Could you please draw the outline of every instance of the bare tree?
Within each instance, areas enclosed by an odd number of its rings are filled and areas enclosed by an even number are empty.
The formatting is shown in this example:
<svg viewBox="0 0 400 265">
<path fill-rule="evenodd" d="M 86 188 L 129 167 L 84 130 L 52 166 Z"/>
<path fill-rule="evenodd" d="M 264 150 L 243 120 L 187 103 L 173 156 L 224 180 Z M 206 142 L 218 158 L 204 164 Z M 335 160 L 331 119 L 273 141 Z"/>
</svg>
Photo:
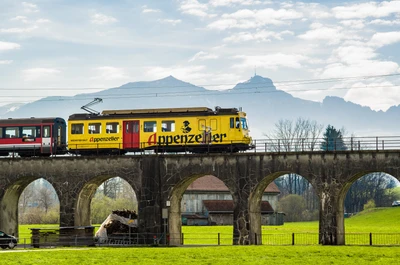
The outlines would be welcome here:
<svg viewBox="0 0 400 265">
<path fill-rule="evenodd" d="M 52 189 L 46 185 L 43 185 L 38 191 L 37 195 L 37 199 L 40 207 L 41 207 L 44 209 L 45 213 L 47 213 L 51 206 L 54 205 L 57 199 L 55 194 L 54 189 Z"/>
<path fill-rule="evenodd" d="M 32 182 L 24 189 L 20 196 L 18 206 L 19 204 L 19 216 L 20 220 L 19 221 L 24 224 L 27 220 L 26 215 L 28 211 L 29 207 L 32 207 L 32 202 L 34 201 L 36 188 L 37 184 L 36 182 Z"/>
<path fill-rule="evenodd" d="M 273 147 L 276 149 L 283 149 L 279 151 L 295 151 L 310 150 L 314 150 L 323 129 L 323 125 L 316 122 L 308 119 L 304 119 L 300 117 L 296 120 L 295 124 L 292 120 L 280 120 L 275 124 L 275 128 L 273 132 L 269 134 L 264 134 L 268 139 L 274 142 Z"/>
<path fill-rule="evenodd" d="M 117 177 L 106 180 L 101 186 L 100 186 L 98 191 L 102 192 L 104 196 L 106 196 L 113 199 L 116 199 L 119 192 L 121 192 L 122 186 L 122 179 L 118 177 Z"/>
<path fill-rule="evenodd" d="M 266 134 L 267 138 L 272 142 L 271 146 L 276 149 L 273 151 L 296 151 L 313 150 L 318 149 L 318 142 L 324 126 L 315 121 L 299 117 L 294 123 L 292 120 L 280 120 L 275 124 L 275 128 L 273 132 L 269 134 Z M 297 174 L 291 173 L 278 178 L 275 182 L 281 190 L 280 198 L 286 197 L 291 194 L 296 194 L 301 196 L 305 201 L 305 205 L 307 212 L 311 213 L 318 210 L 318 199 L 310 183 L 305 179 Z M 293 200 L 287 200 L 286 204 Z"/>
<path fill-rule="evenodd" d="M 374 172 L 376 173 L 371 173 L 364 176 L 353 183 L 346 195 L 345 204 L 346 211 L 351 213 L 354 212 L 358 212 L 363 210 L 365 205 L 369 200 L 373 200 L 377 207 L 384 207 L 390 206 L 392 201 L 395 200 L 395 196 L 390 191 L 390 189 L 395 187 L 396 185 L 394 178 L 382 172 Z"/>
</svg>

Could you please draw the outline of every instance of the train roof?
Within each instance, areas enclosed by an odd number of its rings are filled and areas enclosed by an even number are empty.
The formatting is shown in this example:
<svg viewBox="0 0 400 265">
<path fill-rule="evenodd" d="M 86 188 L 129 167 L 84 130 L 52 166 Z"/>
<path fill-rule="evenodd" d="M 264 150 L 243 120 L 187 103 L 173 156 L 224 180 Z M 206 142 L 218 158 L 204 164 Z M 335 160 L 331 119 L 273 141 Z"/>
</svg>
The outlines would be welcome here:
<svg viewBox="0 0 400 265">
<path fill-rule="evenodd" d="M 66 121 L 62 118 L 58 117 L 44 117 L 40 118 L 32 117 L 30 118 L 16 118 L 0 119 L 0 125 L 9 125 L 28 124 L 34 124 L 49 123 L 53 123 L 57 120 L 61 120 L 64 122 Z"/>
<path fill-rule="evenodd" d="M 168 108 L 146 109 L 119 110 L 104 110 L 100 115 L 83 113 L 84 114 L 74 114 L 69 116 L 69 120 L 90 119 L 96 118 L 94 119 L 102 118 L 104 119 L 112 117 L 127 118 L 131 118 L 160 117 L 183 116 L 199 116 L 222 115 L 227 115 L 238 114 L 240 111 L 236 108 L 223 108 L 217 107 L 213 110 L 207 107 L 192 107 L 190 108 Z"/>
</svg>

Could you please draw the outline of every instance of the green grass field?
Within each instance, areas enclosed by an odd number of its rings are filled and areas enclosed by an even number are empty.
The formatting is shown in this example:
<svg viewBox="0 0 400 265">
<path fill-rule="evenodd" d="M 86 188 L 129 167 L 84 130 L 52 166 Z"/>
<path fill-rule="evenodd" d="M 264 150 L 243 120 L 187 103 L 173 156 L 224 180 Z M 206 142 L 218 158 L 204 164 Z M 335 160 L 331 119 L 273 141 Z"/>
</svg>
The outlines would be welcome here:
<svg viewBox="0 0 400 265">
<path fill-rule="evenodd" d="M 364 247 L 311 246 L 221 246 L 217 247 L 177 247 L 163 248 L 159 247 L 109 248 L 71 248 L 49 249 L 14 251 L 0 251 L 1 264 L 69 264 L 165 264 L 208 264 L 212 265 L 221 264 L 280 264 L 325 264 L 398 264 L 400 257 L 400 248 L 396 247 Z"/>
<path fill-rule="evenodd" d="M 368 233 L 400 233 L 400 227 L 398 223 L 400 219 L 400 207 L 393 207 L 389 208 L 377 208 L 362 212 L 350 218 L 345 219 L 345 230 L 350 238 L 345 241 L 351 244 L 351 239 L 350 234 L 354 234 L 365 233 L 365 243 L 369 243 Z M 195 244 L 218 245 L 218 236 L 221 245 L 228 245 L 232 244 L 232 238 L 233 226 L 182 226 L 182 232 L 184 235 L 184 244 Z M 286 223 L 281 226 L 262 226 L 263 241 L 268 241 L 268 235 L 275 235 L 276 240 L 280 241 L 279 238 L 285 238 L 283 243 L 276 242 L 276 244 L 291 244 L 291 233 L 307 235 L 318 243 L 318 221 L 306 222 Z M 30 244 L 31 231 L 30 228 L 58 228 L 54 225 L 20 225 L 19 230 L 20 243 Z"/>
<path fill-rule="evenodd" d="M 99 247 L 93 248 L 84 247 L 80 248 L 32 249 L 23 249 L 0 251 L 1 264 L 135 264 L 253 264 L 357 264 L 361 263 L 372 264 L 398 264 L 400 257 L 400 246 L 391 247 L 361 246 L 322 246 L 318 245 L 294 246 L 226 246 L 146 247 L 116 248 Z M 363 233 L 400 233 L 400 228 L 398 224 L 400 217 L 400 207 L 395 208 L 382 208 L 366 211 L 345 220 L 346 233 L 352 234 Z M 219 232 L 221 244 L 232 244 L 232 226 L 186 226 L 182 228 L 186 244 L 204 244 L 216 244 Z M 299 223 L 286 223 L 282 226 L 263 226 L 263 234 L 273 235 L 310 234 L 318 234 L 318 222 L 301 222 Z M 53 229 L 55 225 L 22 225 L 20 229 L 20 237 L 30 237 L 30 228 L 44 227 Z M 346 244 L 349 241 L 346 236 Z"/>
</svg>

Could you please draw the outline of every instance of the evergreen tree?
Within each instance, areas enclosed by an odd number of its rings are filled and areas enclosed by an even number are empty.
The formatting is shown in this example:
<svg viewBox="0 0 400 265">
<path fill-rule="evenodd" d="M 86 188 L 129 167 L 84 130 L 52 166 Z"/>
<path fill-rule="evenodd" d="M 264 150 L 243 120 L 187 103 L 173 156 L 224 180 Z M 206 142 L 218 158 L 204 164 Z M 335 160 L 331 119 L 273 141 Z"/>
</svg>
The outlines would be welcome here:
<svg viewBox="0 0 400 265">
<path fill-rule="evenodd" d="M 342 130 L 337 130 L 334 126 L 328 125 L 325 132 L 323 136 L 323 140 L 321 144 L 321 150 L 328 151 L 347 150 L 347 148 L 343 140 Z"/>
</svg>

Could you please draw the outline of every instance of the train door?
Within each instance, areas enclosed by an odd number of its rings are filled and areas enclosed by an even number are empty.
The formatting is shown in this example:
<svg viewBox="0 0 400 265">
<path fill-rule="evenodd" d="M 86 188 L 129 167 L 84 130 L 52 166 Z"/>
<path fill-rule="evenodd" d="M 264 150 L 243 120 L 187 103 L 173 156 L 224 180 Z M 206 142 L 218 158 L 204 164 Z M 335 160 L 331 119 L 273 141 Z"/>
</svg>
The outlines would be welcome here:
<svg viewBox="0 0 400 265">
<path fill-rule="evenodd" d="M 52 153 L 52 147 L 51 126 L 49 125 L 44 125 L 42 128 L 42 140 L 41 153 L 50 154 Z"/>
<path fill-rule="evenodd" d="M 140 141 L 139 124 L 139 120 L 136 120 L 132 121 L 123 121 L 123 129 L 124 127 L 123 136 L 123 148 L 126 149 L 136 149 L 140 147 Z"/>
</svg>

